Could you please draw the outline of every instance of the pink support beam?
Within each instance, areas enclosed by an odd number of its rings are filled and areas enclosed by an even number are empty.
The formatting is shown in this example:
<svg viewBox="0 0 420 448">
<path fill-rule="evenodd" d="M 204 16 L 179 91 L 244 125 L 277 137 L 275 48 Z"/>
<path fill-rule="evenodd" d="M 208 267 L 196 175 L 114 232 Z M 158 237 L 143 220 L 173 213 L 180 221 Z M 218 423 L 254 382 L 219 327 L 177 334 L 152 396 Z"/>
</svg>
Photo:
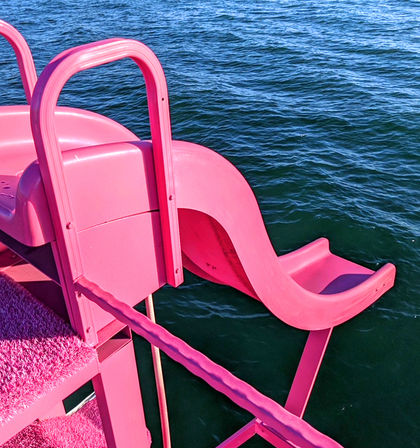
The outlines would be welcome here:
<svg viewBox="0 0 420 448">
<path fill-rule="evenodd" d="M 162 432 L 163 448 L 171 448 L 170 426 L 169 421 L 165 388 L 160 352 L 159 348 L 152 345 L 151 347 L 153 363 L 156 385 L 158 400 Z M 153 300 L 153 296 L 149 295 L 145 300 L 146 306 L 146 312 L 149 319 L 154 323 L 156 323 L 155 313 Z"/>
<path fill-rule="evenodd" d="M 217 448 L 237 448 L 239 447 L 255 435 L 258 433 L 256 428 L 257 424 L 257 419 L 254 419 L 246 425 L 240 429 L 231 436 L 216 447 Z"/>
<path fill-rule="evenodd" d="M 333 328 L 330 328 L 325 330 L 311 331 L 309 335 L 297 370 L 284 408 L 301 418 L 302 418 L 304 413 L 311 393 L 320 367 L 330 338 Z"/>
<path fill-rule="evenodd" d="M 284 408 L 301 418 L 302 418 L 310 396 L 320 367 L 331 335 L 333 329 L 331 329 L 310 332 L 290 391 Z M 292 446 L 277 435 L 259 419 L 255 419 L 239 430 L 216 448 L 235 448 L 240 446 L 247 440 L 256 434 L 262 437 L 273 445 L 279 448 L 288 448 Z"/>
<path fill-rule="evenodd" d="M 296 448 L 295 445 L 290 444 L 280 437 L 263 423 L 258 419 L 256 419 L 256 434 L 257 434 L 272 445 L 277 448 Z"/>
<path fill-rule="evenodd" d="M 75 288 L 95 303 L 121 321 L 127 324 L 130 328 L 148 341 L 162 350 L 173 359 L 181 364 L 191 372 L 205 381 L 212 387 L 225 395 L 238 405 L 262 421 L 283 438 L 302 448 L 337 448 L 341 445 L 313 428 L 307 423 L 289 412 L 277 403 L 259 392 L 247 383 L 237 378 L 227 370 L 212 361 L 204 355 L 170 333 L 162 327 L 153 323 L 145 316 L 101 289 L 100 287 L 82 277 L 75 283 Z"/>
<path fill-rule="evenodd" d="M 275 433 L 272 429 L 268 427 L 258 418 L 255 418 L 246 425 L 240 429 L 227 439 L 217 446 L 217 448 L 238 448 L 254 436 L 257 435 L 261 437 L 273 446 L 277 448 L 296 448 L 296 446 L 289 443 Z"/>
<path fill-rule="evenodd" d="M 92 379 L 96 394 L 108 448 L 149 448 L 151 442 L 149 433 L 146 427 L 141 395 L 138 380 L 132 340 L 128 342 L 105 359 L 100 360 L 100 373 Z M 101 359 L 101 349 L 99 355 Z"/>
</svg>

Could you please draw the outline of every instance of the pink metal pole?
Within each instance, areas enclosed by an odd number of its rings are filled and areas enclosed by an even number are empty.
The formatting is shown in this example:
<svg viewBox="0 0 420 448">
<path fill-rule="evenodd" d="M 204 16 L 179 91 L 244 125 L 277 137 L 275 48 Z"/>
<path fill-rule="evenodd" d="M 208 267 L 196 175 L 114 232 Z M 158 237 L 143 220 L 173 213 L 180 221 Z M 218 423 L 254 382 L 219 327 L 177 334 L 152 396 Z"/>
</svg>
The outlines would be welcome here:
<svg viewBox="0 0 420 448">
<path fill-rule="evenodd" d="M 277 448 L 296 448 L 294 444 L 289 443 L 277 435 L 269 428 L 262 422 L 258 419 L 256 419 L 256 433 L 261 437 L 272 445 Z"/>
<path fill-rule="evenodd" d="M 331 335 L 333 329 L 331 329 L 310 332 L 302 355 L 286 402 L 285 409 L 302 418 L 310 396 L 320 367 Z M 255 434 L 258 434 L 273 445 L 279 448 L 287 448 L 293 446 L 282 440 L 258 419 L 253 419 L 251 422 L 239 430 L 216 448 L 235 448 L 239 446 Z"/>
<path fill-rule="evenodd" d="M 115 351 L 105 359 L 101 361 L 101 353 L 99 353 L 100 361 L 100 373 L 93 378 L 93 382 L 108 448 L 149 448 L 151 440 L 146 426 L 142 403 L 142 399 L 138 379 L 132 339 L 130 340 L 124 346 Z"/>
<path fill-rule="evenodd" d="M 296 448 L 296 446 L 289 443 L 273 432 L 273 430 L 265 425 L 259 418 L 255 418 L 246 425 L 240 429 L 231 436 L 216 447 L 217 448 L 237 448 L 241 446 L 254 436 L 258 435 L 277 448 Z"/>
<path fill-rule="evenodd" d="M 204 355 L 170 333 L 162 327 L 150 321 L 147 317 L 130 307 L 85 278 L 81 277 L 75 285 L 76 289 L 102 308 L 127 325 L 150 343 L 158 347 L 173 359 L 181 364 L 191 372 L 205 381 L 212 387 L 225 395 L 238 405 L 262 421 L 283 438 L 302 448 L 338 448 L 342 446 L 325 435 L 319 432 L 304 421 L 286 410 L 277 403 L 259 392 L 247 383 L 237 378 L 227 370 L 212 361 Z"/>
<path fill-rule="evenodd" d="M 297 370 L 285 405 L 285 409 L 302 418 L 309 399 L 331 335 L 333 327 L 325 330 L 311 331 L 309 335 Z"/>
<path fill-rule="evenodd" d="M 168 415 L 166 395 L 165 390 L 161 360 L 159 348 L 153 345 L 151 345 L 152 356 L 158 399 L 162 433 L 163 445 L 164 448 L 171 448 L 171 443 L 169 419 Z M 146 299 L 146 309 L 147 315 L 152 322 L 156 323 L 153 299 L 153 295 L 149 295 Z"/>
<path fill-rule="evenodd" d="M 239 447 L 255 435 L 256 435 L 256 427 L 257 425 L 256 420 L 258 419 L 254 419 L 248 423 L 248 424 L 241 428 L 227 439 L 217 446 L 216 448 L 237 448 Z"/>
<path fill-rule="evenodd" d="M 31 102 L 32 96 L 35 85 L 37 81 L 37 75 L 32 55 L 27 43 L 23 37 L 13 26 L 2 20 L 0 20 L 0 33 L 12 46 L 16 55 L 17 60 L 26 97 L 29 105 Z"/>
</svg>

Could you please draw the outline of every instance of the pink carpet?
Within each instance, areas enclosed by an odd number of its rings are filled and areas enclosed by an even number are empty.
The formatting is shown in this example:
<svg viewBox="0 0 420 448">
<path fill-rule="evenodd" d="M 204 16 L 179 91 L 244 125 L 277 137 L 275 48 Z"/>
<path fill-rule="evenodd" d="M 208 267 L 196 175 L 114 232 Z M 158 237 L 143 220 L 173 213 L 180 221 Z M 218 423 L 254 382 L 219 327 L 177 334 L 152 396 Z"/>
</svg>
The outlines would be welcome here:
<svg viewBox="0 0 420 448">
<path fill-rule="evenodd" d="M 48 308 L 39 302 L 22 287 L 10 279 L 5 275 L 0 273 L 0 426 L 12 420 L 15 416 L 54 388 L 66 379 L 80 370 L 96 356 L 96 351 L 79 339 L 68 325 Z M 64 446 L 80 447 L 97 447 L 106 445 L 82 445 L 78 442 L 71 445 L 42 445 L 18 444 L 9 446 L 30 447 Z M 45 423 L 38 427 L 32 425 L 28 431 L 45 431 L 49 433 L 49 424 Z M 84 417 L 79 416 L 70 418 L 74 425 L 78 426 L 78 422 L 87 418 L 85 414 L 80 414 Z M 68 425 L 64 421 L 54 419 L 51 427 L 64 426 Z M 71 440 L 70 435 L 65 436 Z"/>
<path fill-rule="evenodd" d="M 37 422 L 26 428 L 5 444 L 0 448 L 106 448 L 106 443 L 102 428 L 98 409 L 96 404 L 96 400 L 92 400 L 76 413 L 70 416 L 60 417 L 49 419 L 42 422 Z"/>
</svg>

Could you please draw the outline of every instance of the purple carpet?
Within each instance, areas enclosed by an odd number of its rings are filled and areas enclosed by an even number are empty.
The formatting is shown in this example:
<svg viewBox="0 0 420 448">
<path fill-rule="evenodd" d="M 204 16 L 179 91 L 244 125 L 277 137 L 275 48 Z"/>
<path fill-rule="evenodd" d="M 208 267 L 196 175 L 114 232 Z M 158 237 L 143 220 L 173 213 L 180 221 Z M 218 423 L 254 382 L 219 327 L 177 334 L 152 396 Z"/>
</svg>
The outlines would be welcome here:
<svg viewBox="0 0 420 448">
<path fill-rule="evenodd" d="M 106 443 L 102 428 L 98 410 L 95 399 L 85 405 L 82 409 L 70 416 L 60 417 L 49 419 L 42 422 L 36 422 L 26 428 L 5 444 L 0 448 L 106 448 Z"/>
<path fill-rule="evenodd" d="M 26 408 L 52 390 L 69 377 L 73 375 L 96 357 L 96 351 L 77 337 L 69 326 L 49 309 L 38 301 L 23 288 L 5 275 L 0 273 L 0 426 L 6 424 Z M 56 440 L 51 434 L 57 432 L 57 440 L 63 439 L 72 441 L 69 445 L 52 442 L 16 443 L 9 442 L 3 447 L 96 447 L 106 446 L 97 442 L 100 431 L 94 423 L 96 418 L 90 419 L 93 403 L 86 410 L 71 417 L 58 418 L 28 427 L 24 432 L 38 434 L 35 438 L 40 441 L 39 434 L 46 434 L 45 439 Z M 80 444 L 78 432 L 64 429 L 71 426 L 80 427 L 86 435 L 86 444 Z M 96 440 L 94 446 L 88 441 L 92 438 Z M 91 432 L 94 426 L 97 432 Z"/>
</svg>

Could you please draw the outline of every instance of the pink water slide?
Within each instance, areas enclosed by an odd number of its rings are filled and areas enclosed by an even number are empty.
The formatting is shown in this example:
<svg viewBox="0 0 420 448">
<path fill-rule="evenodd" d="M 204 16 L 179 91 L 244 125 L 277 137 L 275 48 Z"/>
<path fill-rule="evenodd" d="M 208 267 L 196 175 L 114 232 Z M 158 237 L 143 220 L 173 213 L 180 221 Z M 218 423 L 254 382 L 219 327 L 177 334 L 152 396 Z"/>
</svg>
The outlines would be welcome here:
<svg viewBox="0 0 420 448">
<path fill-rule="evenodd" d="M 308 330 L 319 330 L 333 327 L 346 321 L 362 311 L 376 300 L 394 284 L 395 267 L 388 263 L 376 272 L 330 253 L 328 239 L 321 238 L 291 253 L 278 257 L 275 252 L 268 237 L 256 199 L 246 180 L 236 168 L 216 152 L 196 144 L 174 141 L 173 146 L 175 176 L 184 266 L 196 274 L 211 281 L 232 286 L 262 302 L 272 313 L 285 322 L 295 327 Z"/>
<path fill-rule="evenodd" d="M 55 311 L 64 308 L 70 325 L 84 343 L 93 350 L 86 367 L 62 380 L 67 386 L 51 386 L 47 397 L 37 397 L 0 431 L 0 445 L 40 415 L 50 415 L 68 392 L 93 379 L 108 445 L 117 448 L 148 447 L 150 442 L 145 423 L 133 355 L 130 328 L 254 415 L 254 420 L 219 446 L 225 448 L 238 447 L 256 433 L 277 447 L 339 447 L 337 443 L 310 427 L 302 418 L 333 328 L 363 311 L 394 284 L 395 267 L 388 263 L 376 272 L 330 253 L 328 239 L 321 238 L 291 253 L 278 257 L 269 240 L 256 199 L 247 182 L 236 168 L 216 152 L 197 144 L 172 140 L 167 87 L 162 67 L 150 49 L 135 40 L 112 39 L 67 50 L 53 59 L 37 81 L 30 50 L 15 29 L 0 20 L 0 32 L 12 45 L 16 53 L 28 102 L 27 106 L 0 106 L 0 235 L 2 258 L 8 260 L 6 247 L 54 281 L 59 287 L 61 296 L 40 298 Z M 280 406 L 228 372 L 132 308 L 166 283 L 176 287 L 183 281 L 182 267 L 208 280 L 229 285 L 260 301 L 277 317 L 292 326 L 311 331 L 285 407 Z M 56 106 L 65 83 L 75 74 L 123 58 L 132 58 L 145 77 L 152 140 L 144 142 L 120 124 L 103 116 L 83 110 Z M 11 274 L 18 262 L 4 263 L 2 270 Z M 122 369 L 129 381 L 119 381 Z M 167 435 L 165 447 L 171 446 Z"/>
</svg>

